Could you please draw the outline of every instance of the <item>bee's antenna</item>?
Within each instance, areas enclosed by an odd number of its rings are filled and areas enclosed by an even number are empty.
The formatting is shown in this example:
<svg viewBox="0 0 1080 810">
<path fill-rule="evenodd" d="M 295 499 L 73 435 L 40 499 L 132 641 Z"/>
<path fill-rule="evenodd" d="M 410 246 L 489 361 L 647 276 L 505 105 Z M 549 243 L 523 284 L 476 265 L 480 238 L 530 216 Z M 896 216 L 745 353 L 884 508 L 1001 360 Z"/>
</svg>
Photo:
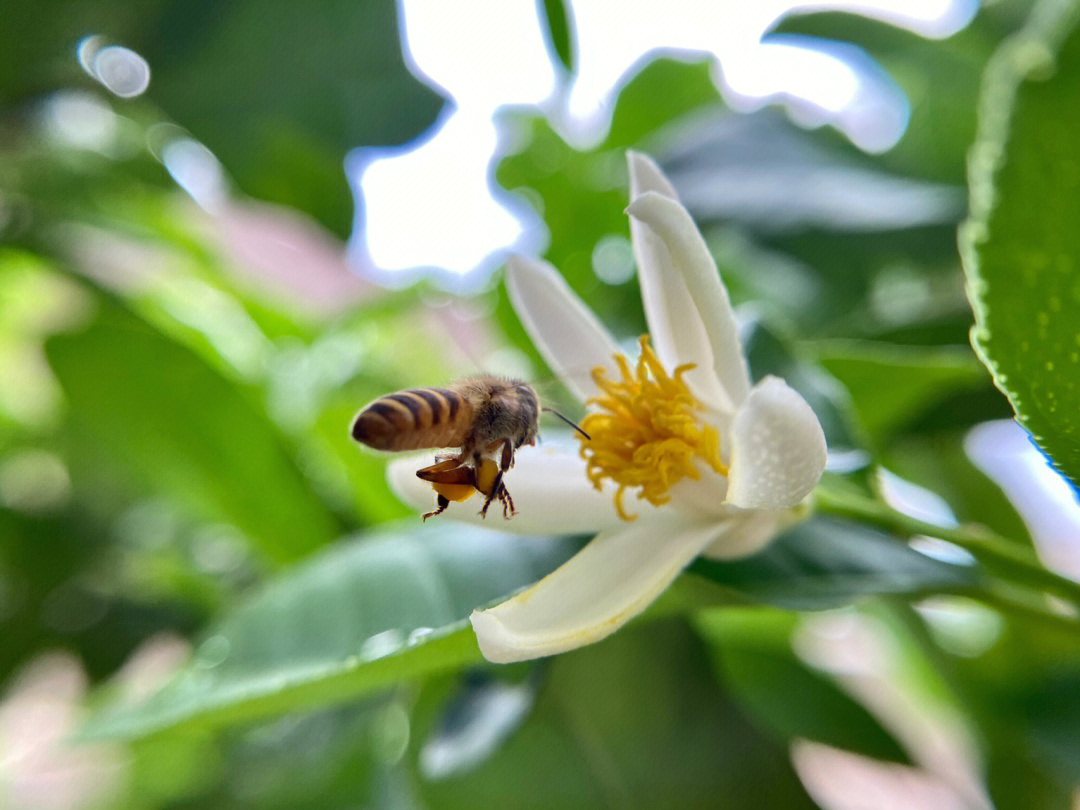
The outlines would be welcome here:
<svg viewBox="0 0 1080 810">
<path fill-rule="evenodd" d="M 548 412 L 553 414 L 570 426 L 587 439 L 591 441 L 591 437 L 574 422 L 559 412 L 549 407 L 543 407 L 540 409 L 544 412 Z"/>
</svg>

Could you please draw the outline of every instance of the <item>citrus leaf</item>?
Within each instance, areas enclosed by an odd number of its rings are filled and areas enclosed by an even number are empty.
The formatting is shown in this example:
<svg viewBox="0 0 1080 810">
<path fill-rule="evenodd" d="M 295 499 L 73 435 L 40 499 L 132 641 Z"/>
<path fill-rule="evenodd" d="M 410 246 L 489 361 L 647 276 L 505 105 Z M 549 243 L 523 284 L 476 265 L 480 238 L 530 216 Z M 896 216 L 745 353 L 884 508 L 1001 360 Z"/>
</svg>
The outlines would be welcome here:
<svg viewBox="0 0 1080 810">
<path fill-rule="evenodd" d="M 82 731 L 84 737 L 139 737 L 175 727 L 230 725 L 269 715 L 325 707 L 428 674 L 483 662 L 467 618 L 469 612 L 540 578 L 569 556 L 571 542 L 524 538 L 447 522 L 419 527 L 411 522 L 328 548 L 278 577 L 208 631 L 191 662 L 166 685 L 140 705 L 122 701 L 104 707 L 89 718 Z"/>
<path fill-rule="evenodd" d="M 1080 38 L 1077 4 L 1053 1 L 1038 4 L 1025 28 L 1001 45 L 984 74 L 977 140 L 970 155 L 971 216 L 961 229 L 960 243 L 976 325 L 972 334 L 973 344 L 1016 411 L 1017 417 L 1063 474 L 1080 483 L 1080 337 L 1073 314 L 1080 303 L 1080 197 L 1080 143 L 1076 136 L 1080 115 L 1074 100 L 1080 95 Z"/>
<path fill-rule="evenodd" d="M 120 478 L 120 485 L 149 487 L 177 498 L 204 519 L 236 526 L 272 561 L 281 563 L 301 556 L 332 540 L 341 531 L 337 520 L 316 497 L 269 418 L 253 404 L 255 393 L 219 374 L 191 350 L 167 338 L 124 309 L 104 301 L 98 318 L 85 332 L 56 336 L 47 342 L 47 356 L 68 401 L 72 426 L 92 444 L 102 467 Z"/>
</svg>

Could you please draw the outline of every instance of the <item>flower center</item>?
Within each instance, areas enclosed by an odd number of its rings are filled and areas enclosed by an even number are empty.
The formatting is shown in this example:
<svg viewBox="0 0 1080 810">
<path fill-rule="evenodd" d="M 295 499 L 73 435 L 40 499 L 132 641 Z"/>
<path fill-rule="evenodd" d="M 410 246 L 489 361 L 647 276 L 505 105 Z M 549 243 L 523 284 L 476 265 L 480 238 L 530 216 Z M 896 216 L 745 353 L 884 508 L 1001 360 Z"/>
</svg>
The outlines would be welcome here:
<svg viewBox="0 0 1080 810">
<path fill-rule="evenodd" d="M 587 476 L 595 488 L 600 489 L 605 478 L 616 482 L 615 507 L 621 519 L 634 520 L 624 509 L 623 498 L 626 489 L 638 488 L 637 497 L 658 506 L 668 502 L 670 488 L 685 477 L 697 480 L 703 475 L 694 458 L 700 458 L 715 472 L 724 475 L 728 472 L 719 455 L 720 445 L 718 432 L 699 417 L 704 407 L 690 392 L 682 378 L 695 364 L 679 365 L 670 376 L 664 369 L 651 347 L 647 334 L 639 339 L 641 355 L 634 369 L 623 355 L 613 356 L 623 379 L 609 380 L 603 368 L 594 369 L 591 376 L 602 393 L 587 402 L 596 408 L 583 419 L 581 427 L 591 438 L 581 438 L 580 454 L 587 464 Z"/>
</svg>

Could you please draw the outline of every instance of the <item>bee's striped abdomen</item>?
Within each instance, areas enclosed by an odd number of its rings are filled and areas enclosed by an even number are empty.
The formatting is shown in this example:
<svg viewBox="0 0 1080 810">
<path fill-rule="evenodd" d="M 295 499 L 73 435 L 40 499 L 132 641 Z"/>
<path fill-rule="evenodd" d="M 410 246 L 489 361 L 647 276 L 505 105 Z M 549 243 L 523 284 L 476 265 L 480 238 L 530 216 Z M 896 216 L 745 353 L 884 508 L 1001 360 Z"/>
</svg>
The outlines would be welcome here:
<svg viewBox="0 0 1080 810">
<path fill-rule="evenodd" d="M 451 390 L 427 388 L 399 392 L 382 397 L 369 405 L 357 416 L 352 428 L 352 435 L 358 441 L 375 449 L 397 451 L 414 449 L 452 447 L 460 445 L 472 417 L 472 408 L 463 397 Z"/>
</svg>

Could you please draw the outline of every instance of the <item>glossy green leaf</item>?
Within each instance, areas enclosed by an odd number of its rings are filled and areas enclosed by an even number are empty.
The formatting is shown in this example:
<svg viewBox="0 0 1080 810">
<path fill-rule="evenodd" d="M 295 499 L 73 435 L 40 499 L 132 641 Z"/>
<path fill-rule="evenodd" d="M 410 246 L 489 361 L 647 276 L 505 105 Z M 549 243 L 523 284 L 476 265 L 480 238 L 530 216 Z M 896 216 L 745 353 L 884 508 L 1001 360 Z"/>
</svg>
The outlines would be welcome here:
<svg viewBox="0 0 1080 810">
<path fill-rule="evenodd" d="M 540 578 L 568 556 L 572 543 L 520 537 L 445 522 L 421 524 L 416 520 L 334 546 L 281 575 L 236 608 L 206 634 L 191 663 L 160 691 L 134 707 L 122 701 L 98 712 L 85 726 L 84 736 L 140 737 L 177 726 L 222 726 L 251 720 L 257 717 L 324 707 L 425 675 L 482 662 L 476 640 L 465 619 L 471 611 Z"/>
<path fill-rule="evenodd" d="M 814 517 L 786 531 L 763 551 L 745 560 L 727 562 L 699 559 L 690 570 L 732 590 L 748 600 L 796 610 L 818 610 L 838 607 L 873 594 L 921 595 L 930 592 L 971 586 L 977 579 L 974 569 L 940 562 L 910 548 L 897 539 L 864 525 L 822 517 Z"/>
<path fill-rule="evenodd" d="M 479 810 L 511 807 L 527 810 L 548 808 L 661 807 L 676 810 L 717 807 L 810 810 L 813 805 L 796 778 L 784 747 L 754 727 L 712 677 L 706 651 L 682 623 L 670 621 L 629 628 L 600 643 L 556 658 L 538 674 L 539 688 L 527 720 L 504 741 L 491 740 L 480 763 L 469 763 L 463 750 L 484 744 L 485 730 L 498 721 L 496 710 L 462 728 L 452 711 L 418 745 L 419 792 L 426 805 L 434 810 Z M 448 755 L 440 762 L 429 753 L 438 744 Z M 463 762 L 455 769 L 447 768 L 447 760 L 454 756 Z"/>
<path fill-rule="evenodd" d="M 1075 484 L 1080 483 L 1080 338 L 1074 314 L 1080 304 L 1080 199 L 1076 192 L 1080 177 L 1080 141 L 1076 136 L 1080 116 L 1074 100 L 1080 95 L 1080 14 L 1075 3 L 1047 2 L 1038 4 L 1027 26 L 999 49 L 984 75 L 978 138 L 970 156 L 971 216 L 960 233 L 970 298 L 977 317 L 972 341 L 1014 407 L 1020 421 L 1057 466 Z"/>
<path fill-rule="evenodd" d="M 301 556 L 332 540 L 340 531 L 337 521 L 313 494 L 277 430 L 255 404 L 255 392 L 226 380 L 188 349 L 157 333 L 125 310 L 103 300 L 100 315 L 86 331 L 52 338 L 47 345 L 48 360 L 66 396 L 71 423 L 95 449 L 95 461 L 125 486 L 169 493 L 207 520 L 231 524 L 244 533 L 271 561 L 284 562 Z"/>
<path fill-rule="evenodd" d="M 796 616 L 790 613 L 760 608 L 724 608 L 703 612 L 694 619 L 694 626 L 708 645 L 719 674 L 737 699 L 757 721 L 784 740 L 807 739 L 879 759 L 905 762 L 909 759 L 898 743 L 865 708 L 850 697 L 829 677 L 810 668 L 795 656 L 790 640 L 796 626 Z"/>
</svg>

